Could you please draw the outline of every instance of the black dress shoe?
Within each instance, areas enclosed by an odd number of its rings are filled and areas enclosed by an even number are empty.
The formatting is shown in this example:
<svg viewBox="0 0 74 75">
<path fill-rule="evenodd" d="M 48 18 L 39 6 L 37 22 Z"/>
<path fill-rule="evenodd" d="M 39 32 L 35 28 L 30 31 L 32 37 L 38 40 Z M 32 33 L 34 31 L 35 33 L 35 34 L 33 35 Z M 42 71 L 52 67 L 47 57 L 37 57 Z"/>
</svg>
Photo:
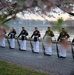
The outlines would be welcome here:
<svg viewBox="0 0 74 75">
<path fill-rule="evenodd" d="M 10 49 L 14 49 L 16 48 L 11 48 L 10 46 Z"/>
<path fill-rule="evenodd" d="M 67 57 L 59 56 L 59 58 L 65 58 Z"/>
<path fill-rule="evenodd" d="M 44 53 L 45 56 L 50 56 L 52 55 L 48 54 Z"/>
<path fill-rule="evenodd" d="M 39 54 L 39 52 L 34 52 L 33 50 L 33 53 Z"/>
<path fill-rule="evenodd" d="M 5 48 L 5 46 L 1 46 L 1 48 Z"/>
<path fill-rule="evenodd" d="M 27 50 L 19 49 L 21 51 L 25 51 Z"/>
<path fill-rule="evenodd" d="M 14 48 L 13 48 L 9 46 L 10 49 L 16 49 Z"/>
</svg>

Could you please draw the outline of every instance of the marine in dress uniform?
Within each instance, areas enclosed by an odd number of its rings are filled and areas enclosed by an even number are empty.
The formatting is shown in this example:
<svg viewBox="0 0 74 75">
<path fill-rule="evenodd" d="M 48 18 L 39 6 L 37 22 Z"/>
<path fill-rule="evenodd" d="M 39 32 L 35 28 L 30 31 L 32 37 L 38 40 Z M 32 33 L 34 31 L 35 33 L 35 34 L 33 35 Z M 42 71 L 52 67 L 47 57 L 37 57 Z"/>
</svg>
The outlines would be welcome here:
<svg viewBox="0 0 74 75">
<path fill-rule="evenodd" d="M 64 28 L 62 28 L 62 31 L 61 31 L 57 41 L 61 42 L 60 43 L 59 50 L 59 57 L 62 58 L 66 58 L 66 49 L 68 48 L 66 48 L 68 40 L 69 36 L 70 37 L 68 33 L 66 32 Z"/>
<path fill-rule="evenodd" d="M 47 31 L 46 31 L 44 36 L 43 39 L 45 39 L 46 45 L 45 46 L 45 50 L 44 54 L 49 56 L 52 55 L 52 37 L 54 37 L 54 34 L 50 28 L 49 26 Z"/>
<path fill-rule="evenodd" d="M 35 53 L 39 53 L 39 40 L 38 40 L 41 35 L 40 36 L 40 32 L 36 26 L 35 29 L 35 30 L 32 35 L 31 38 L 34 37 L 34 38 L 33 51 Z"/>
<path fill-rule="evenodd" d="M 0 41 L 2 49 L 3 48 L 5 48 L 5 38 L 6 30 L 4 29 L 2 30 L 4 35 L 2 39 Z"/>
<path fill-rule="evenodd" d="M 12 31 L 7 35 L 10 36 L 10 42 L 9 40 L 10 44 L 10 48 L 13 49 L 15 48 L 15 39 L 16 31 L 13 27 Z"/>
<path fill-rule="evenodd" d="M 24 27 L 22 27 L 22 30 L 18 37 L 18 39 L 21 35 L 21 39 L 20 50 L 24 50 L 25 52 L 26 48 L 26 40 L 27 40 L 26 36 L 28 36 L 28 32 L 26 31 Z"/>
</svg>

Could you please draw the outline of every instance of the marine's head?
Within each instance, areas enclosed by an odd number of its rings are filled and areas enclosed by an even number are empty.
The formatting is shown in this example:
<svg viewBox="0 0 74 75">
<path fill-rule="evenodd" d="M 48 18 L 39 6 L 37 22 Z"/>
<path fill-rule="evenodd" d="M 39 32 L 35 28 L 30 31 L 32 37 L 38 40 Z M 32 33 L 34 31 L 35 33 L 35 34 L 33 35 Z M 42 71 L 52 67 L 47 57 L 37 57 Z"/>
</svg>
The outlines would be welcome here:
<svg viewBox="0 0 74 75">
<path fill-rule="evenodd" d="M 62 28 L 62 31 L 65 31 L 65 28 Z"/>
<path fill-rule="evenodd" d="M 35 26 L 35 30 L 38 30 L 37 26 L 36 28 Z"/>
<path fill-rule="evenodd" d="M 48 27 L 48 30 L 50 30 L 50 27 Z"/>
<path fill-rule="evenodd" d="M 22 27 L 22 30 L 25 30 L 25 27 Z"/>
</svg>

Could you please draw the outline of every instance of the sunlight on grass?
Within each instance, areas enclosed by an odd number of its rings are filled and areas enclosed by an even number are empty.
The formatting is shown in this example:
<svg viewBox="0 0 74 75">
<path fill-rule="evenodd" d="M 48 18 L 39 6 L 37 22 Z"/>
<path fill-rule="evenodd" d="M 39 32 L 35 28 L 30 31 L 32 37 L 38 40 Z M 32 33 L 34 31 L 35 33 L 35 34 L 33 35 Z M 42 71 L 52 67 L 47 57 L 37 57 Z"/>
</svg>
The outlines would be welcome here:
<svg viewBox="0 0 74 75">
<path fill-rule="evenodd" d="M 0 75 L 47 75 L 47 74 L 35 71 L 31 69 L 24 68 L 16 65 L 7 63 L 3 61 L 0 61 Z"/>
</svg>

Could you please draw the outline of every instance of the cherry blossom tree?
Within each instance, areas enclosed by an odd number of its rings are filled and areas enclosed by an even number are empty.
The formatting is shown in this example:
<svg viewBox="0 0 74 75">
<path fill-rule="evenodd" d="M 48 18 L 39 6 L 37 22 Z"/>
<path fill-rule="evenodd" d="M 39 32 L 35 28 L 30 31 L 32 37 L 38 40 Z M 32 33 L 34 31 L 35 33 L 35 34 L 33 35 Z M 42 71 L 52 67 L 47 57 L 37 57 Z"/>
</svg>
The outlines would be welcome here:
<svg viewBox="0 0 74 75">
<path fill-rule="evenodd" d="M 0 0 L 0 25 L 4 25 L 4 23 L 12 19 L 15 19 L 16 18 L 16 14 L 20 12 L 22 12 L 23 15 L 23 11 L 26 10 L 35 14 L 36 13 L 40 14 L 41 15 L 42 18 L 43 17 L 44 19 L 44 16 L 42 15 L 41 14 L 43 14 L 47 16 L 49 17 L 51 16 L 47 13 L 50 13 L 52 11 L 54 11 L 52 12 L 59 14 L 54 10 L 51 10 L 58 7 L 60 9 L 64 11 L 62 12 L 65 12 L 72 16 L 74 16 L 74 0 Z M 53 14 L 52 16 L 54 17 Z"/>
<path fill-rule="evenodd" d="M 50 14 L 51 9 L 55 8 L 56 7 L 57 7 L 64 11 L 64 12 L 68 12 L 67 13 L 74 16 L 74 13 L 72 12 L 74 9 L 74 0 L 0 0 L 0 9 L 4 18 L 6 18 L 11 15 L 14 15 L 21 11 L 22 13 L 23 10 L 27 10 L 28 8 L 32 9 L 33 13 L 36 6 L 37 7 L 41 9 L 36 11 L 42 11 L 42 13 L 46 14 L 44 13 L 49 12 Z M 54 12 L 55 12 L 55 11 L 54 10 Z"/>
</svg>

